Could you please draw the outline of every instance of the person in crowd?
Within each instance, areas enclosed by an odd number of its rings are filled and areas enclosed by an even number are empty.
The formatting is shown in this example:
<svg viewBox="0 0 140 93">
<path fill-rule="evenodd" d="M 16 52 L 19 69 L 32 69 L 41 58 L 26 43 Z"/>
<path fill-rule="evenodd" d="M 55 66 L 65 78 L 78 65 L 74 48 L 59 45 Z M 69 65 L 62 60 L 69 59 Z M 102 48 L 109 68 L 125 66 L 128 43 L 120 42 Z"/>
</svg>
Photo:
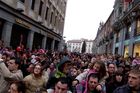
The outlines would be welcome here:
<svg viewBox="0 0 140 93">
<path fill-rule="evenodd" d="M 73 92 L 69 91 L 69 82 L 67 78 L 63 77 L 61 77 L 61 79 L 60 77 L 56 83 L 55 82 L 55 87 L 51 89 L 47 89 L 47 92 L 50 93 L 71 93 Z"/>
<path fill-rule="evenodd" d="M 113 93 L 113 92 L 116 88 L 121 86 L 124 85 L 124 80 L 123 73 L 121 71 L 117 70 L 114 75 L 112 79 L 110 81 L 106 82 L 106 93 Z"/>
<path fill-rule="evenodd" d="M 115 90 L 113 93 L 140 93 L 140 65 L 138 65 L 133 68 L 132 69 L 129 73 L 128 78 L 128 84 L 127 84 L 123 86 L 119 87 L 116 89 Z"/>
<path fill-rule="evenodd" d="M 108 63 L 107 66 L 107 71 L 108 77 L 106 78 L 106 82 L 108 82 L 112 79 L 117 68 L 115 64 L 116 63 Z"/>
<path fill-rule="evenodd" d="M 39 63 L 35 65 L 34 68 L 33 73 L 32 73 L 24 78 L 23 80 L 25 83 L 26 89 L 26 93 L 34 93 L 42 88 L 45 88 L 45 86 L 48 80 L 43 74 L 43 72 L 41 64 L 39 64 Z"/>
<path fill-rule="evenodd" d="M 78 68 L 75 66 L 74 66 L 71 68 L 70 75 L 72 78 L 72 80 L 74 80 L 78 74 Z"/>
<path fill-rule="evenodd" d="M 86 81 L 81 82 L 77 85 L 76 86 L 76 93 L 101 93 L 101 91 L 98 91 L 96 88 L 99 83 L 99 79 L 97 74 L 95 73 L 90 73 L 89 76 L 88 76 Z"/>
<path fill-rule="evenodd" d="M 132 62 L 132 66 L 139 65 L 140 65 L 140 56 L 138 54 Z"/>
<path fill-rule="evenodd" d="M 71 83 L 72 82 L 71 77 L 68 77 L 69 72 L 71 68 L 71 61 L 66 55 L 64 58 L 63 56 L 59 63 L 56 70 L 52 75 L 51 77 L 50 75 L 47 85 L 47 89 L 50 88 L 54 87 L 55 81 L 56 83 L 58 79 L 62 77 L 67 77 L 70 82 Z M 70 84 L 70 85 L 71 85 L 71 84 Z"/>
<path fill-rule="evenodd" d="M 125 64 L 122 64 L 122 63 L 118 65 L 117 70 L 118 70 L 123 73 L 125 73 Z"/>
<path fill-rule="evenodd" d="M 1 84 L 0 89 L 0 93 L 8 93 L 8 90 L 10 86 L 10 83 L 13 81 L 19 81 L 23 79 L 23 75 L 21 70 L 19 69 L 20 65 L 20 60 L 16 58 L 12 57 L 12 59 L 11 57 L 7 65 L 7 67 L 1 58 L 0 61 L 0 86 Z"/>
<path fill-rule="evenodd" d="M 49 66 L 49 68 L 47 68 L 47 71 L 51 77 L 52 75 L 56 70 L 55 64 L 52 62 Z"/>
<path fill-rule="evenodd" d="M 30 63 L 28 67 L 26 68 L 27 72 L 27 75 L 31 74 L 32 72 L 33 74 L 34 68 L 34 64 Z"/>
<path fill-rule="evenodd" d="M 98 73 L 99 81 L 100 84 L 96 87 L 98 90 L 106 92 L 104 91 L 106 91 L 105 88 L 104 84 L 105 86 L 106 73 L 106 69 L 105 64 L 101 61 L 97 61 L 96 59 L 96 62 L 94 62 L 90 69 L 85 71 L 85 72 L 82 73 L 77 76 L 73 82 L 72 81 L 73 86 L 77 86 L 75 85 L 77 84 L 83 80 L 87 80 L 86 79 L 89 73 L 90 75 L 91 71 L 92 73 L 96 73 L 94 72 Z"/>
<path fill-rule="evenodd" d="M 3 53 L 2 56 L 3 61 L 6 65 L 7 67 L 8 62 L 10 59 L 10 55 L 6 54 L 8 53 Z"/>
<path fill-rule="evenodd" d="M 8 91 L 8 93 L 25 93 L 25 85 L 23 81 L 14 81 L 16 82 L 12 82 Z"/>
</svg>

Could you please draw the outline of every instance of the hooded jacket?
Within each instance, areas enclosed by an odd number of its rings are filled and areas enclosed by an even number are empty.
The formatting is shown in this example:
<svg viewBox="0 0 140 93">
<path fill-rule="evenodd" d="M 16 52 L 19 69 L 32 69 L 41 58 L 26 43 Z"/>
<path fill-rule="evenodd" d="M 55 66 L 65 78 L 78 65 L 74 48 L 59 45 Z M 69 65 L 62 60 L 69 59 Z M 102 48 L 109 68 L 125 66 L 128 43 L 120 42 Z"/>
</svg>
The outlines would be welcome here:
<svg viewBox="0 0 140 93">
<path fill-rule="evenodd" d="M 87 93 L 88 91 L 88 79 L 91 74 L 96 74 L 98 73 L 93 70 L 89 70 L 88 73 L 88 74 L 85 80 L 82 80 L 76 87 L 76 89 L 77 93 Z M 95 89 L 93 92 L 90 93 L 101 93 L 99 92 Z"/>
<path fill-rule="evenodd" d="M 70 59 L 67 56 L 65 56 L 60 60 L 59 64 L 57 65 L 57 69 L 56 72 L 53 73 L 52 76 L 50 76 L 47 84 L 47 89 L 49 89 L 49 88 L 53 88 L 58 79 L 61 77 L 67 77 L 67 75 L 65 73 L 63 73 L 63 67 L 65 63 L 67 63 L 67 62 L 71 62 Z M 71 79 L 68 76 L 69 80 Z M 70 82 L 71 82 L 71 81 Z"/>
</svg>

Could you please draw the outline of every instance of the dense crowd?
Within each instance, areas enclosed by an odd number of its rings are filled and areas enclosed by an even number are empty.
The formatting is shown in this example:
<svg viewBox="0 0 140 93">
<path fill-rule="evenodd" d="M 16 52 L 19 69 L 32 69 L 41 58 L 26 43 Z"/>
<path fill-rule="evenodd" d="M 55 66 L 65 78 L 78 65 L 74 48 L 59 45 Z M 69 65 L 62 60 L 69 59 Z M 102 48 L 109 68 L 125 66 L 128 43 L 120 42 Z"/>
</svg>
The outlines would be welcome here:
<svg viewBox="0 0 140 93">
<path fill-rule="evenodd" d="M 129 57 L 124 58 L 123 56 L 108 54 L 97 55 L 77 53 L 72 53 L 65 50 L 61 52 L 57 51 L 53 51 L 40 49 L 36 49 L 32 50 L 26 49 L 22 46 L 18 46 L 15 50 L 9 47 L 4 47 L 3 43 L 0 40 L 0 93 L 140 93 L 140 55 L 135 55 L 137 56 L 133 58 L 128 56 Z"/>
</svg>

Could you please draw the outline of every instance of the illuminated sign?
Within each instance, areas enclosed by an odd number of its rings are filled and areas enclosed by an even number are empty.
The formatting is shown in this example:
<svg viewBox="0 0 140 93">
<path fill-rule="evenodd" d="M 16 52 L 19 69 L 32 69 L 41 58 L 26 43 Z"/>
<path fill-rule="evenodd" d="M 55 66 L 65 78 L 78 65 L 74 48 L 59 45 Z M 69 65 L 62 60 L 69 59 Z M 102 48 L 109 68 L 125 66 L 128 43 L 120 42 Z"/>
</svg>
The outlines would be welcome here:
<svg viewBox="0 0 140 93">
<path fill-rule="evenodd" d="M 31 28 L 31 25 L 28 23 L 22 20 L 17 18 L 16 20 L 15 18 L 16 23 L 21 24 L 19 25 L 23 26 L 27 28 Z"/>
</svg>

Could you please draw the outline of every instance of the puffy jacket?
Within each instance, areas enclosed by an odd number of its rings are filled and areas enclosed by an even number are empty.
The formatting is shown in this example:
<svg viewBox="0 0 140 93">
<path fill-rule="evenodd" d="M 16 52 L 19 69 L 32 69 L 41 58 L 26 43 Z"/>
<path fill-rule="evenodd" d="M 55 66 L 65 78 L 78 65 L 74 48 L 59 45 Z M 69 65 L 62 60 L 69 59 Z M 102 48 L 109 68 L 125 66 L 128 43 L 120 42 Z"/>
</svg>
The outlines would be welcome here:
<svg viewBox="0 0 140 93">
<path fill-rule="evenodd" d="M 113 93 L 132 93 L 132 91 L 128 84 L 117 88 Z M 140 93 L 140 89 L 139 89 L 137 93 Z"/>
</svg>

